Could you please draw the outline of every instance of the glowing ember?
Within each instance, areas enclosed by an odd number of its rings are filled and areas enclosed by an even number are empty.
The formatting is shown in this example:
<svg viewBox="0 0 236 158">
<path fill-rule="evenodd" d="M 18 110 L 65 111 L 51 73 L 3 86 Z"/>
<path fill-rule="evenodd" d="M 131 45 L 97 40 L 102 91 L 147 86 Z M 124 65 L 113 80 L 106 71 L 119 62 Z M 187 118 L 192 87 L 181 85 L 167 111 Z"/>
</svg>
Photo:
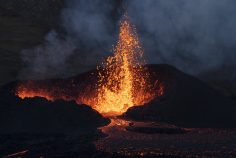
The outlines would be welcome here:
<svg viewBox="0 0 236 158">
<path fill-rule="evenodd" d="M 103 69 L 104 73 L 99 73 L 98 98 L 98 102 L 94 108 L 103 113 L 111 113 L 120 114 L 125 112 L 129 108 L 135 105 L 142 105 L 146 102 L 150 101 L 153 96 L 150 94 L 144 93 L 145 89 L 148 87 L 147 80 L 149 77 L 148 73 L 145 73 L 144 69 L 141 64 L 143 64 L 142 60 L 143 52 L 140 45 L 135 28 L 131 25 L 127 15 L 125 15 L 120 25 L 119 39 L 114 49 L 114 56 L 108 58 L 104 64 L 103 62 L 103 67 L 99 67 L 99 69 Z"/>
<path fill-rule="evenodd" d="M 41 88 L 35 89 L 34 86 L 34 82 L 30 82 L 30 81 L 26 84 L 28 85 L 23 84 L 18 86 L 17 89 L 17 93 L 18 97 L 22 98 L 22 99 L 26 98 L 41 97 L 45 98 L 50 101 L 54 101 L 54 97 L 51 96 L 47 89 Z"/>
<path fill-rule="evenodd" d="M 144 65 L 143 56 L 143 52 L 139 42 L 135 28 L 130 22 L 127 14 L 125 14 L 120 24 L 120 29 L 118 41 L 114 49 L 114 56 L 109 56 L 103 64 L 92 74 L 96 74 L 95 78 L 90 76 L 74 83 L 73 79 L 71 80 L 56 82 L 53 81 L 49 83 L 42 81 L 30 81 L 19 84 L 16 90 L 16 94 L 21 98 L 43 97 L 51 101 L 58 99 L 69 100 L 74 100 L 79 104 L 83 103 L 88 105 L 102 114 L 112 116 L 122 114 L 129 108 L 136 105 L 143 105 L 149 102 L 158 96 L 163 95 L 164 91 L 163 85 L 159 83 L 159 81 L 155 79 L 151 81 L 149 72 Z"/>
</svg>

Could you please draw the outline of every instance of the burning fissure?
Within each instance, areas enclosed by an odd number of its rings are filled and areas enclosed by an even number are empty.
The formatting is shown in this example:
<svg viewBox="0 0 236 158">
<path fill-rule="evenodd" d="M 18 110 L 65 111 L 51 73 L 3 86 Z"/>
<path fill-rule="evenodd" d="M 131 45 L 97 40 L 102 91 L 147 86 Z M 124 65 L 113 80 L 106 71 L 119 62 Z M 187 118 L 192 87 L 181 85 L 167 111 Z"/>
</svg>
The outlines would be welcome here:
<svg viewBox="0 0 236 158">
<path fill-rule="evenodd" d="M 77 85 L 72 81 L 67 84 L 66 88 L 60 88 L 64 85 L 56 84 L 44 84 L 44 82 L 30 81 L 20 83 L 16 89 L 16 95 L 22 98 L 43 97 L 51 101 L 58 99 L 69 100 L 75 100 L 79 104 L 83 103 L 88 105 L 99 112 L 104 115 L 113 115 L 111 116 L 119 115 L 127 111 L 127 109 L 133 106 L 139 106 L 149 102 L 158 96 L 163 95 L 164 87 L 156 81 L 153 84 L 150 79 L 150 74 L 145 66 L 144 67 L 145 62 L 143 59 L 143 51 L 141 47 L 135 27 L 131 23 L 126 13 L 120 23 L 120 30 L 118 40 L 113 50 L 114 54 L 113 56 L 109 56 L 101 65 L 97 67 L 96 73 L 94 73 L 96 82 L 87 83 L 81 87 L 82 84 Z M 77 90 L 81 92 L 76 93 L 76 88 L 83 89 L 83 91 Z"/>
</svg>

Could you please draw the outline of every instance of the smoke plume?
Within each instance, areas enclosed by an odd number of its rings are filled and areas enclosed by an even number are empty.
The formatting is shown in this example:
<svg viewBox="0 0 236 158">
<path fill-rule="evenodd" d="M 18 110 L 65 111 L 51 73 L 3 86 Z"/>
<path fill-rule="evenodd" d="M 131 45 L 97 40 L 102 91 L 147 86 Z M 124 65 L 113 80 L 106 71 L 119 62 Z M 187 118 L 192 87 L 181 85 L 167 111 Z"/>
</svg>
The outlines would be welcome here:
<svg viewBox="0 0 236 158">
<path fill-rule="evenodd" d="M 147 55 L 150 63 L 167 63 L 175 66 L 189 73 L 197 75 L 212 70 L 221 68 L 222 66 L 235 65 L 236 55 L 236 8 L 235 10 L 236 1 L 232 0 L 180 0 L 176 1 L 172 0 L 129 0 L 126 4 L 131 17 L 137 26 Z"/>
<path fill-rule="evenodd" d="M 50 31 L 45 38 L 45 43 L 32 49 L 23 50 L 22 53 L 22 59 L 24 64 L 24 68 L 22 70 L 20 74 L 21 76 L 19 77 L 27 77 L 37 79 L 41 79 L 53 77 L 57 76 L 62 75 L 67 72 L 68 65 L 67 61 L 71 56 L 76 47 L 73 43 L 69 38 L 65 39 L 61 39 L 55 31 Z"/>
<path fill-rule="evenodd" d="M 30 50 L 23 51 L 23 59 L 26 68 L 24 70 L 25 74 L 33 76 L 42 77 L 78 73 L 93 68 L 105 57 L 111 54 L 112 45 L 117 39 L 118 25 L 119 19 L 123 12 L 123 8 L 127 9 L 133 23 L 135 24 L 149 63 L 157 63 L 155 64 L 165 63 L 173 65 L 186 72 L 196 75 L 210 71 L 219 69 L 224 66 L 235 67 L 236 53 L 236 17 L 235 0 L 172 0 L 129 0 L 125 1 L 117 0 L 68 0 L 65 7 L 61 12 L 61 24 L 66 33 L 64 38 L 59 38 L 55 32 L 50 33 L 45 39 L 45 44 Z"/>
<path fill-rule="evenodd" d="M 23 70 L 20 73 L 21 78 L 27 77 L 32 78 L 40 78 L 65 77 L 89 70 L 95 68 L 98 63 L 105 57 L 111 54 L 112 45 L 116 39 L 115 35 L 117 24 L 116 22 L 119 17 L 117 13 L 119 2 L 107 0 L 68 0 L 63 10 L 61 10 L 60 17 L 60 27 L 64 29 L 65 34 L 59 34 L 54 31 L 50 32 L 45 38 L 44 44 L 32 49 L 22 51 L 22 60 L 24 64 Z"/>
</svg>

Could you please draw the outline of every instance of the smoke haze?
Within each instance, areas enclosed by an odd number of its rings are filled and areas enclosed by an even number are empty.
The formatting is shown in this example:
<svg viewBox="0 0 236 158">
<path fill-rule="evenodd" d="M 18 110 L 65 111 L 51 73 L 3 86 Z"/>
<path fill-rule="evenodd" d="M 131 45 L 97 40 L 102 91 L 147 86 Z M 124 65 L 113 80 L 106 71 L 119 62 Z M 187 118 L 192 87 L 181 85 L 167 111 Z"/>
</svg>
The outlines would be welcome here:
<svg viewBox="0 0 236 158">
<path fill-rule="evenodd" d="M 50 32 L 45 38 L 44 44 L 32 49 L 22 51 L 22 60 L 24 64 L 23 70 L 20 72 L 20 76 L 32 78 L 40 78 L 65 77 L 89 70 L 95 68 L 98 63 L 105 57 L 111 54 L 112 45 L 116 40 L 115 33 L 119 16 L 116 14 L 119 3 L 115 1 L 105 0 L 68 0 L 65 7 L 60 14 L 60 23 L 65 32 L 59 36 L 55 31 Z"/>
<path fill-rule="evenodd" d="M 23 69 L 20 73 L 21 77 L 28 77 L 36 79 L 41 79 L 53 77 L 60 75 L 62 75 L 67 72 L 68 72 L 68 65 L 67 61 L 71 56 L 76 47 L 75 46 L 71 40 L 72 39 L 61 39 L 55 31 L 51 31 L 45 38 L 45 40 L 44 44 L 39 46 L 32 49 L 23 50 L 21 53 L 23 58 L 22 59 L 24 64 L 24 68 Z"/>
<path fill-rule="evenodd" d="M 31 72 L 29 74 L 47 77 L 47 74 L 54 75 L 62 75 L 68 72 L 68 66 L 71 72 L 81 72 L 93 68 L 105 57 L 111 54 L 111 49 L 117 38 L 118 26 L 120 15 L 122 15 L 122 5 L 127 9 L 133 23 L 135 24 L 149 63 L 157 63 L 155 64 L 165 63 L 173 65 L 186 72 L 196 75 L 213 70 L 219 69 L 224 66 L 235 66 L 236 54 L 235 52 L 236 48 L 236 1 L 232 0 L 158 0 L 128 0 L 121 4 L 122 0 L 67 0 L 67 4 L 61 13 L 61 23 L 66 33 L 66 37 L 62 39 L 58 39 L 55 35 L 51 37 L 50 33 L 46 38 L 47 43 L 32 50 L 28 53 L 23 52 L 24 63 L 26 63 L 26 70 Z"/>
<path fill-rule="evenodd" d="M 127 4 L 130 15 L 139 30 L 146 53 L 151 63 L 166 63 L 174 65 L 188 73 L 197 74 L 219 68 L 226 65 L 234 65 L 236 58 L 236 8 L 236 1 L 232 0 L 180 0 L 176 1 L 172 0 L 129 0 Z"/>
</svg>

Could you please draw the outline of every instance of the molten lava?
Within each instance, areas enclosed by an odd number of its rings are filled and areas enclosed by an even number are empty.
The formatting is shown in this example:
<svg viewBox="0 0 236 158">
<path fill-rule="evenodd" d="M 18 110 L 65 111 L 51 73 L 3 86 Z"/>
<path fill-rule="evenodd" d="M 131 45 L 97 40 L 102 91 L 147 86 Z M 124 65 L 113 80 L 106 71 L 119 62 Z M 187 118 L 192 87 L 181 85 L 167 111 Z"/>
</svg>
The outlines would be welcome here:
<svg viewBox="0 0 236 158">
<path fill-rule="evenodd" d="M 72 79 L 65 84 L 65 81 L 47 83 L 42 81 L 29 81 L 20 83 L 16 89 L 16 94 L 21 98 L 43 97 L 51 101 L 58 99 L 69 100 L 74 100 L 79 104 L 83 103 L 88 105 L 99 112 L 104 115 L 118 115 L 126 112 L 128 108 L 137 105 L 143 105 L 149 102 L 158 96 L 163 95 L 164 89 L 163 85 L 157 80 L 153 81 L 149 80 L 151 75 L 144 65 L 145 63 L 143 59 L 143 51 L 139 42 L 135 27 L 131 24 L 127 14 L 125 14 L 120 24 L 120 29 L 118 41 L 113 51 L 115 55 L 109 57 L 97 68 L 96 72 L 92 73 L 96 75 L 94 80 L 87 81 L 94 77 L 88 76 L 75 84 Z"/>
<path fill-rule="evenodd" d="M 135 28 L 131 24 L 126 14 L 120 24 L 120 28 L 119 39 L 114 49 L 114 56 L 109 57 L 104 64 L 97 70 L 102 69 L 107 73 L 99 73 L 98 98 L 98 102 L 94 108 L 103 113 L 112 113 L 121 114 L 127 111 L 127 109 L 135 105 L 142 105 L 146 102 L 150 101 L 154 95 L 145 93 L 145 89 L 149 86 L 148 81 L 149 75 L 142 66 L 143 62 L 142 60 L 143 52 L 139 42 L 137 34 Z"/>
</svg>

